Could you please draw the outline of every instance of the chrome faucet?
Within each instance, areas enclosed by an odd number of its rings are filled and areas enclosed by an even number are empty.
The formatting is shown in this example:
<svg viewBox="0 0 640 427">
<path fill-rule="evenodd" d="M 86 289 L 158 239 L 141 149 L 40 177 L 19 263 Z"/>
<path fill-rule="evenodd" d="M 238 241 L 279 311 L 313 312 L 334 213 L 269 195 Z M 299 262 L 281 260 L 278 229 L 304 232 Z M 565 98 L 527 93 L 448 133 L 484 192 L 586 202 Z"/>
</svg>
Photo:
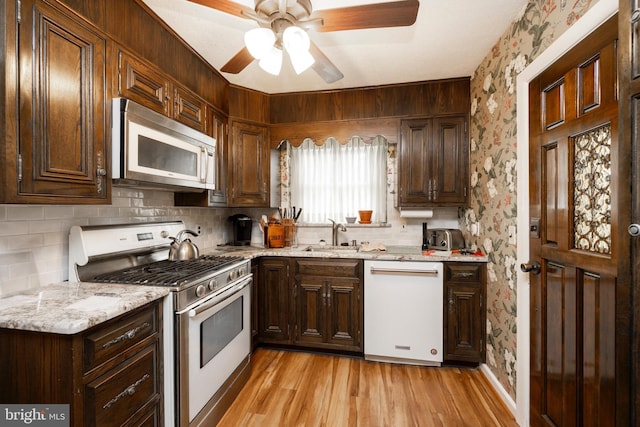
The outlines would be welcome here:
<svg viewBox="0 0 640 427">
<path fill-rule="evenodd" d="M 347 229 L 345 225 L 341 223 L 337 223 L 333 220 L 331 219 L 327 219 L 332 222 L 332 246 L 338 246 L 338 231 L 342 231 L 346 233 Z"/>
</svg>

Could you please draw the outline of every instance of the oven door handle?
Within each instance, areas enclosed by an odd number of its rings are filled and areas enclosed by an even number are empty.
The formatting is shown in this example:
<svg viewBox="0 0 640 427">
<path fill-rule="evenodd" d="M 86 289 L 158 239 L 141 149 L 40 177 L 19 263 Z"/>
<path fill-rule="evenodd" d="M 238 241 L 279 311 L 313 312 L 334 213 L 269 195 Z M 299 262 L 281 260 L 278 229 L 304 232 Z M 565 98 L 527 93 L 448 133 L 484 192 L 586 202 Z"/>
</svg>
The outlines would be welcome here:
<svg viewBox="0 0 640 427">
<path fill-rule="evenodd" d="M 222 302 L 239 292 L 247 286 L 252 283 L 252 276 L 242 280 L 240 283 L 239 283 L 231 287 L 222 293 L 216 296 L 202 304 L 194 308 L 184 311 L 188 311 L 188 317 L 194 317 L 201 313 Z M 181 312 L 177 314 L 181 314 L 185 312 Z"/>
</svg>

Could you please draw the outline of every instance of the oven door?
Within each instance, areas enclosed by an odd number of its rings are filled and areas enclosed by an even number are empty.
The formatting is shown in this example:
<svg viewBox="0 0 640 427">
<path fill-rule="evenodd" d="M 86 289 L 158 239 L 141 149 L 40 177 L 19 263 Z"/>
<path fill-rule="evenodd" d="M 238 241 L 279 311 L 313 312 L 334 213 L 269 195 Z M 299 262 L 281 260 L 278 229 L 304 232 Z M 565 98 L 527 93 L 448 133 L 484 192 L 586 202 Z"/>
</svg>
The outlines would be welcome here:
<svg viewBox="0 0 640 427">
<path fill-rule="evenodd" d="M 250 326 L 250 295 L 252 276 L 248 275 L 241 279 L 221 293 L 177 314 L 178 343 L 177 356 L 177 383 L 179 387 L 177 398 L 178 405 L 177 409 L 178 425 L 186 427 L 206 406 L 208 410 L 217 403 L 211 402 L 214 395 L 221 396 L 220 388 L 241 364 L 247 362 L 250 352 L 251 341 Z"/>
</svg>

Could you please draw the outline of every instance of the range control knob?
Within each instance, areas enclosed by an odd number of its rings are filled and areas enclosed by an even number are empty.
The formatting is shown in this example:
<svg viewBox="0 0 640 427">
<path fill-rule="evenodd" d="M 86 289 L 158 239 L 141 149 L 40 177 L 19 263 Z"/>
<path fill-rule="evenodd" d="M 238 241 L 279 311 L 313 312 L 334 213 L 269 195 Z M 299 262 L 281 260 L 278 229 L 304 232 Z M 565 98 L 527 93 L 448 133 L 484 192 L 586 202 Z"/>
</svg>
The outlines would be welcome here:
<svg viewBox="0 0 640 427">
<path fill-rule="evenodd" d="M 229 280 L 231 281 L 235 280 L 238 276 L 238 274 L 236 270 L 231 270 L 229 274 Z"/>
<path fill-rule="evenodd" d="M 238 270 L 238 277 L 244 276 L 246 273 L 244 268 L 242 267 L 241 266 Z"/>
<path fill-rule="evenodd" d="M 217 283 L 216 279 L 211 279 L 208 284 L 208 288 L 210 291 L 214 291 L 217 285 Z"/>
<path fill-rule="evenodd" d="M 206 291 L 206 287 L 205 286 L 201 284 L 196 287 L 196 296 L 198 297 L 203 297 Z"/>
</svg>

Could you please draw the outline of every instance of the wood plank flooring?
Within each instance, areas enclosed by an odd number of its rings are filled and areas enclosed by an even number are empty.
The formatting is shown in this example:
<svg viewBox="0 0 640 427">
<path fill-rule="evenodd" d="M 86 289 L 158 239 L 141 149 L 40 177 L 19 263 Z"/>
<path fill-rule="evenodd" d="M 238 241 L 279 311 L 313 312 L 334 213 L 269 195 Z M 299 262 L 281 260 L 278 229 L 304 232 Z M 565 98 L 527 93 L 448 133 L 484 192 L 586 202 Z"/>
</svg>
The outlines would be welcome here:
<svg viewBox="0 0 640 427">
<path fill-rule="evenodd" d="M 401 365 L 367 361 L 357 358 L 265 349 L 258 349 L 253 356 L 251 378 L 218 425 L 222 427 L 251 426 L 306 426 L 329 426 L 333 427 L 352 426 L 374 427 L 435 426 L 517 426 L 515 420 L 482 374 L 478 369 L 446 367 L 442 368 Z"/>
</svg>

